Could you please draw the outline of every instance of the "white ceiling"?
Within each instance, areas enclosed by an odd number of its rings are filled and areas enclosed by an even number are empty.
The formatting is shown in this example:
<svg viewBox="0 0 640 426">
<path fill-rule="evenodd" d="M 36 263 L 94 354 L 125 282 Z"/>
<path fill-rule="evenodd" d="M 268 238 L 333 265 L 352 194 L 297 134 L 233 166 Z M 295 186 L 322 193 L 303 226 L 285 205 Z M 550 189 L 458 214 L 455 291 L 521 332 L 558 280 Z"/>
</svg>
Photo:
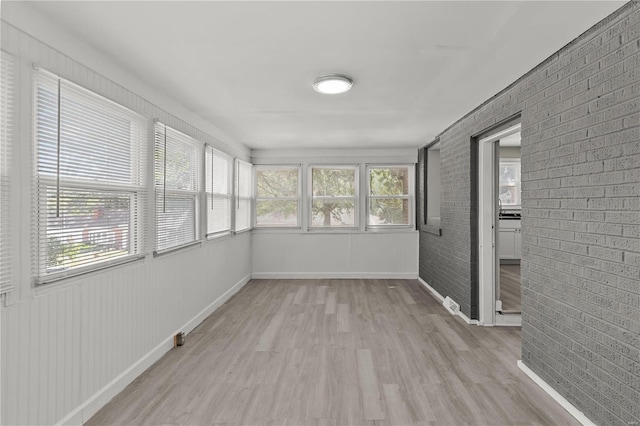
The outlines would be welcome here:
<svg viewBox="0 0 640 426">
<path fill-rule="evenodd" d="M 619 1 L 588 1 L 488 2 L 484 1 L 342 2 L 258 2 L 170 1 L 72 2 L 44 1 L 29 4 L 99 50 L 128 71 L 161 90 L 242 143 L 254 149 L 294 148 L 345 148 L 417 147 L 427 142 L 453 122 L 495 94 L 624 3 Z M 356 83 L 349 93 L 335 96 L 319 95 L 310 85 L 318 75 L 334 72 L 351 75 Z"/>
</svg>

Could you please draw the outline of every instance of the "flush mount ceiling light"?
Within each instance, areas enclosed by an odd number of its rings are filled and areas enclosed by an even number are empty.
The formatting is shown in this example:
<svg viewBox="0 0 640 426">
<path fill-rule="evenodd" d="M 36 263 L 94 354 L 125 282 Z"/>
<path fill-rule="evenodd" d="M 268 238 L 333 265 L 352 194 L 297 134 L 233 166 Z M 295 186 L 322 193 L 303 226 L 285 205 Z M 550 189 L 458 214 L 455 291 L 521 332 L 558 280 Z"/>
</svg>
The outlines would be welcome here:
<svg viewBox="0 0 640 426">
<path fill-rule="evenodd" d="M 344 75 L 338 74 L 331 74 L 318 77 L 314 82 L 313 85 L 314 90 L 323 94 L 339 94 L 344 93 L 351 89 L 354 80 Z"/>
</svg>

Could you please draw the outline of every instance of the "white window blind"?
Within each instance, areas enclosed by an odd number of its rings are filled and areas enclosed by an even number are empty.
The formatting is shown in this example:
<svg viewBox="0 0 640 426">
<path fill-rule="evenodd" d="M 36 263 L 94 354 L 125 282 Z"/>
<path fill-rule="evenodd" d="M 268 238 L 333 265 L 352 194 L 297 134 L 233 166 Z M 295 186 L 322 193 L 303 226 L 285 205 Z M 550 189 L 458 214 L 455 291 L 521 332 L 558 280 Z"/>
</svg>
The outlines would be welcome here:
<svg viewBox="0 0 640 426">
<path fill-rule="evenodd" d="M 10 147 L 13 135 L 14 87 L 14 62 L 12 56 L 4 52 L 0 52 L 0 169 L 0 294 L 12 290 L 11 271 L 11 243 L 9 217 L 9 200 L 11 153 Z"/>
<path fill-rule="evenodd" d="M 145 172 L 147 161 L 147 120 L 131 110 L 43 70 L 37 70 L 34 89 L 35 103 L 34 127 L 36 159 L 36 197 L 34 217 L 34 234 L 37 238 L 37 281 L 40 283 L 134 259 L 142 255 L 145 249 L 145 207 L 147 198 Z"/>
<path fill-rule="evenodd" d="M 203 144 L 179 131 L 158 122 L 155 126 L 155 148 L 154 163 L 156 218 L 156 251 L 160 252 L 184 246 L 200 240 L 199 211 Z"/>
<path fill-rule="evenodd" d="M 252 190 L 252 164 L 238 159 L 236 161 L 236 179 L 235 183 L 236 187 L 235 193 L 236 197 L 235 224 L 235 231 L 238 232 L 251 228 L 251 212 Z"/>
<path fill-rule="evenodd" d="M 225 154 L 219 152 L 206 145 L 205 152 L 205 184 L 207 211 L 207 237 L 211 237 L 217 235 L 230 232 L 231 228 L 231 210 L 232 206 L 231 181 L 231 158 Z"/>
</svg>

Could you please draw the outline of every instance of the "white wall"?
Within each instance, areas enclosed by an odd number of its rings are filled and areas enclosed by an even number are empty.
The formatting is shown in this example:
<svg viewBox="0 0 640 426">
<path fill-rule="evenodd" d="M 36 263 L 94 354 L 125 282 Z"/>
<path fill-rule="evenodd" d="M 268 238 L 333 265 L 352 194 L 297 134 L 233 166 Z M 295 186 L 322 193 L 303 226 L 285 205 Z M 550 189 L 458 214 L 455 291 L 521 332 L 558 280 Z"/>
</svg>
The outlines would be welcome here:
<svg viewBox="0 0 640 426">
<path fill-rule="evenodd" d="M 252 236 L 253 278 L 391 278 L 416 279 L 418 268 L 418 232 L 373 233 L 325 233 L 315 232 L 305 233 L 267 232 L 263 233 L 255 231 Z"/>
<path fill-rule="evenodd" d="M 0 424 L 25 424 L 82 423 L 172 346 L 172 336 L 178 331 L 189 331 L 249 280 L 254 266 L 257 276 L 273 276 L 274 272 L 284 276 L 396 277 L 413 278 L 417 276 L 417 233 L 413 231 L 369 233 L 359 232 L 330 234 L 244 233 L 155 258 L 149 255 L 140 261 L 35 288 L 32 284 L 30 217 L 33 143 L 31 131 L 32 91 L 32 71 L 34 66 L 45 68 L 143 114 L 150 119 L 157 118 L 169 125 L 243 159 L 249 159 L 249 150 L 243 145 L 231 142 L 223 132 L 119 67 L 112 61 L 36 13 L 26 3 L 2 2 L 2 49 L 17 58 L 18 119 L 13 146 L 11 209 L 14 251 L 13 292 L 0 297 Z M 397 153 L 378 150 L 359 160 L 383 163 L 393 161 L 415 163 L 415 149 Z M 319 153 L 324 160 L 334 163 L 340 159 Z M 269 258 L 277 255 L 273 248 L 278 248 L 281 259 Z M 315 256 L 321 249 L 324 256 Z"/>
<path fill-rule="evenodd" d="M 17 88 L 18 118 L 13 144 L 11 211 L 14 291 L 0 298 L 0 355 L 1 359 L 0 424 L 51 424 L 61 421 L 78 424 L 85 420 L 172 346 L 172 336 L 178 331 L 189 331 L 251 278 L 251 233 L 238 234 L 155 258 L 149 254 L 141 261 L 38 287 L 32 285 L 30 221 L 32 153 L 31 117 L 32 105 L 32 72 L 34 65 L 47 69 L 143 114 L 150 119 L 158 118 L 167 124 L 244 159 L 250 158 L 247 147 L 224 140 L 224 135 L 177 103 L 148 87 L 109 60 L 36 14 L 24 3 L 2 2 L 2 49 L 17 58 Z"/>
<path fill-rule="evenodd" d="M 359 206 L 363 207 L 366 196 L 366 164 L 388 165 L 395 164 L 413 164 L 417 162 L 417 149 L 377 149 L 373 150 L 351 149 L 335 149 L 331 150 L 253 150 L 252 155 L 253 164 L 299 164 L 302 170 L 301 175 L 303 192 L 301 206 L 302 223 L 299 230 L 254 229 L 252 237 L 252 264 L 253 278 L 394 278 L 415 279 L 418 275 L 418 234 L 413 223 L 411 227 L 403 229 L 367 230 L 364 225 L 366 218 L 364 209 L 360 209 L 358 230 L 307 230 L 309 213 L 308 182 L 309 165 L 360 164 Z M 410 200 L 414 206 L 416 200 Z"/>
</svg>

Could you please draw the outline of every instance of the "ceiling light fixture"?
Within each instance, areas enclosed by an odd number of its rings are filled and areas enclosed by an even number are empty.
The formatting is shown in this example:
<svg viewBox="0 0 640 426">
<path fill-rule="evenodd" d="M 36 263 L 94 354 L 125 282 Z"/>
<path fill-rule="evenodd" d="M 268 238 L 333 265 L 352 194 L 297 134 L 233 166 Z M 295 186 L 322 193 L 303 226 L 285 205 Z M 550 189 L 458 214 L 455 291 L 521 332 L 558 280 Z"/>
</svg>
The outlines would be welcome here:
<svg viewBox="0 0 640 426">
<path fill-rule="evenodd" d="M 318 77 L 314 82 L 313 85 L 314 90 L 323 94 L 339 94 L 344 93 L 350 90 L 353 84 L 353 80 L 345 75 L 337 74 L 331 74 Z"/>
</svg>

